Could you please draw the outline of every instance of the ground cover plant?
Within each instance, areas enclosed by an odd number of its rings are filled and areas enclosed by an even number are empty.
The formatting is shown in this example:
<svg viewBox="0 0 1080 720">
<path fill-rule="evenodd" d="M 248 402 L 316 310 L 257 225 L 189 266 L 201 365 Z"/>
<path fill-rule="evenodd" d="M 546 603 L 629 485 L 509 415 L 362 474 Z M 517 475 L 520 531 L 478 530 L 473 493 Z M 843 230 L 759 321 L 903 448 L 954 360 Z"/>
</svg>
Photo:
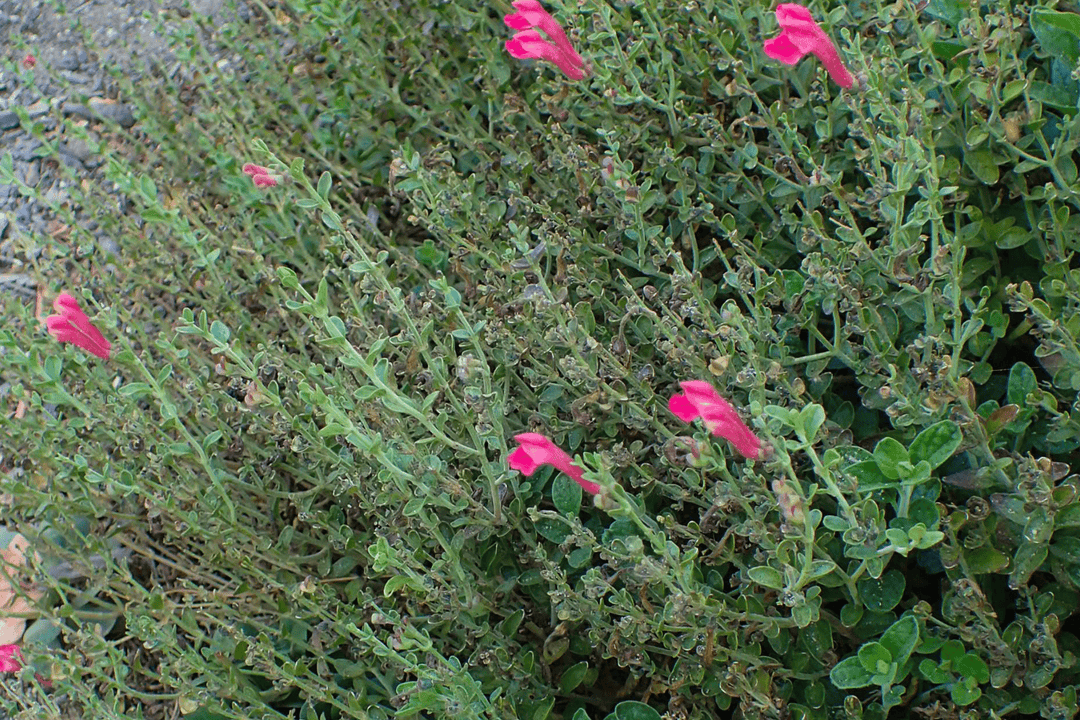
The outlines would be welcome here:
<svg viewBox="0 0 1080 720">
<path fill-rule="evenodd" d="M 1075 717 L 1080 589 L 1080 404 L 1080 200 L 1076 159 L 1080 14 L 1058 3 L 812 2 L 808 12 L 756 2 L 594 2 L 548 5 L 571 50 L 532 6 L 395 0 L 287 0 L 254 6 L 251 24 L 212 27 L 195 19 L 173 45 L 190 72 L 125 89 L 141 110 L 134 131 L 110 135 L 110 176 L 137 211 L 120 215 L 102 186 L 80 191 L 124 249 L 120 257 L 55 242 L 35 261 L 59 320 L 13 305 L 0 336 L 6 380 L 3 450 L 8 593 L 34 605 L 4 690 L 12 711 L 96 717 L 277 718 L 894 718 Z"/>
</svg>

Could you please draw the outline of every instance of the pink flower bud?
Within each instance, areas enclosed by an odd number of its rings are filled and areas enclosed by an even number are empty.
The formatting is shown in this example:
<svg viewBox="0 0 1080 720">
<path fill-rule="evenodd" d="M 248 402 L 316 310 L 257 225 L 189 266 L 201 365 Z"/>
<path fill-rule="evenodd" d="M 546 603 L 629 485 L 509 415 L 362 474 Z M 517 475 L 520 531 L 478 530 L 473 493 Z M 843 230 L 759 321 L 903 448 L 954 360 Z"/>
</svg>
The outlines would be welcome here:
<svg viewBox="0 0 1080 720">
<path fill-rule="evenodd" d="M 64 292 L 54 302 L 54 309 L 60 314 L 48 316 L 45 321 L 49 333 L 61 342 L 69 342 L 105 360 L 109 359 L 112 345 L 89 320 L 74 297 Z"/>
<path fill-rule="evenodd" d="M 783 3 L 777 6 L 775 13 L 781 29 L 780 35 L 764 42 L 764 50 L 768 56 L 789 65 L 796 65 L 806 54 L 813 54 L 820 60 L 832 79 L 843 88 L 850 89 L 854 86 L 854 79 L 845 66 L 836 47 L 830 38 L 814 20 L 806 7 L 796 3 Z"/>
<path fill-rule="evenodd" d="M 761 442 L 739 417 L 735 409 L 725 400 L 718 393 L 710 383 L 703 381 L 688 381 L 679 383 L 685 394 L 676 394 L 669 399 L 669 410 L 683 421 L 690 422 L 700 417 L 712 435 L 726 439 L 745 457 L 751 459 L 761 459 L 765 454 Z"/>
<path fill-rule="evenodd" d="M 281 176 L 273 173 L 268 168 L 251 163 L 243 165 L 242 171 L 251 177 L 254 184 L 258 187 L 268 187 L 277 186 L 280 182 Z"/>
<path fill-rule="evenodd" d="M 780 477 L 772 481 L 772 489 L 776 493 L 778 504 L 784 521 L 794 527 L 801 527 L 805 522 L 805 505 L 801 497 Z"/>
<path fill-rule="evenodd" d="M 505 44 L 510 55 L 519 59 L 540 59 L 553 63 L 563 71 L 566 76 L 573 80 L 582 80 L 587 74 L 584 61 L 573 48 L 565 32 L 556 20 L 546 11 L 538 0 L 516 0 L 512 3 L 517 12 L 505 16 L 504 21 L 509 28 L 520 31 Z M 537 29 L 543 31 L 543 36 Z"/>
<path fill-rule="evenodd" d="M 32 53 L 27 53 L 21 62 L 23 67 L 28 70 L 33 68 L 36 64 L 36 58 Z"/>
<path fill-rule="evenodd" d="M 593 494 L 600 493 L 601 487 L 597 484 L 583 479 L 583 469 L 573 463 L 569 455 L 555 445 L 551 439 L 538 433 L 525 433 L 514 436 L 519 445 L 509 456 L 508 460 L 510 467 L 528 476 L 532 475 L 541 465 L 551 465 L 567 475 L 586 491 Z"/>
<path fill-rule="evenodd" d="M 16 644 L 0 645 L 0 672 L 16 672 L 22 668 L 22 657 L 20 647 Z"/>
</svg>

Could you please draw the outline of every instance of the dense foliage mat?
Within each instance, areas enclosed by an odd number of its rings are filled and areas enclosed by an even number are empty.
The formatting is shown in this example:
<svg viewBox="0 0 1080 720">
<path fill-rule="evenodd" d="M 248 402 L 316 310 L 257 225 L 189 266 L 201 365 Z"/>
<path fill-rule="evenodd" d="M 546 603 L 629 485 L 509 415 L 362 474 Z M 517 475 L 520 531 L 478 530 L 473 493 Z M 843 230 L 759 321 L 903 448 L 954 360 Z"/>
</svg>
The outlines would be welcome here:
<svg viewBox="0 0 1080 720">
<path fill-rule="evenodd" d="M 126 90 L 140 101 L 139 124 L 110 147 L 110 175 L 139 212 L 119 215 L 101 187 L 81 190 L 125 250 L 121 258 L 55 241 L 35 263 L 53 293 L 72 291 L 114 346 L 108 363 L 53 340 L 25 308 L 0 331 L 5 376 L 2 457 L 5 521 L 30 541 L 36 582 L 46 591 L 23 648 L 29 667 L 6 683 L 13 706 L 76 707 L 87 717 L 288 718 L 694 718 L 1075 717 L 1080 589 L 1080 404 L 1080 182 L 1077 170 L 1080 16 L 1049 2 L 859 2 L 811 7 L 843 53 L 856 87 L 842 91 L 812 56 L 791 67 L 766 57 L 761 44 L 778 32 L 771 5 L 725 0 L 579 2 L 551 7 L 592 72 L 580 82 L 506 53 L 508 5 L 417 0 L 287 0 L 254 6 L 251 24 L 213 27 L 195 20 L 174 42 L 188 75 Z M 772 450 L 751 462 L 667 409 L 678 382 L 708 379 Z M 567 476 L 544 469 L 526 478 L 507 465 L 515 433 L 540 432 L 571 453 L 603 491 L 595 503 Z M 241 167 L 262 164 L 280 184 L 257 188 Z"/>
</svg>

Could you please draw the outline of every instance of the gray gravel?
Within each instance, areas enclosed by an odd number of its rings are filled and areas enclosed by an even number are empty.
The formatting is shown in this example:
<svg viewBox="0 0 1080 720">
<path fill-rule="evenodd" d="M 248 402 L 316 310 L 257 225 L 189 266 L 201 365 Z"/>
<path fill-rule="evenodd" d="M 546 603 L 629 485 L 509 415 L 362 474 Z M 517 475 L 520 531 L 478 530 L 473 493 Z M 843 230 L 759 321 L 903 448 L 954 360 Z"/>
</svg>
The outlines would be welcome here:
<svg viewBox="0 0 1080 720">
<path fill-rule="evenodd" d="M 62 235 L 51 241 L 57 230 L 56 218 L 45 199 L 66 205 L 73 180 L 63 177 L 69 170 L 77 183 L 85 178 L 102 183 L 102 158 L 93 152 L 93 143 L 119 125 L 129 129 L 139 121 L 104 67 L 114 65 L 133 79 L 180 75 L 186 69 L 169 55 L 167 37 L 157 28 L 163 21 L 167 29 L 191 22 L 192 13 L 211 16 L 210 28 L 229 22 L 244 22 L 251 16 L 245 5 L 229 0 L 70 0 L 61 14 L 47 0 L 0 0 L 0 59 L 12 62 L 10 67 L 0 66 L 0 158 L 10 153 L 15 177 L 41 194 L 41 199 L 21 196 L 16 186 L 0 184 L 0 293 L 10 293 L 30 301 L 37 293 L 29 262 L 37 256 L 44 241 L 66 242 Z M 23 129 L 19 114 L 23 112 L 44 128 L 46 138 L 56 143 L 60 151 L 58 161 L 48 158 L 42 143 Z M 80 122 L 90 131 L 91 142 L 64 134 L 64 121 Z M 99 234 L 97 248 L 105 254 L 123 251 L 122 243 Z M 75 208 L 77 224 L 94 233 L 98 224 Z M 32 71 L 24 69 L 20 63 L 28 51 L 37 59 Z M 117 209 L 129 205 L 118 197 Z"/>
</svg>

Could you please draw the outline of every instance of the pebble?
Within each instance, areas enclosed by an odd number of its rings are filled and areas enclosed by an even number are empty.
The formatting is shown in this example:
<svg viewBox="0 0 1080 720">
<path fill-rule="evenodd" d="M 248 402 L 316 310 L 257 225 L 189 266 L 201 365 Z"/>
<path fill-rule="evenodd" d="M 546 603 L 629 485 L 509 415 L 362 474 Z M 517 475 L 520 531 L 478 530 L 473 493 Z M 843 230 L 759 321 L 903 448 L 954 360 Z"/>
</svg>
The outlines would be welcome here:
<svg viewBox="0 0 1080 720">
<path fill-rule="evenodd" d="M 32 118 L 37 118 L 42 116 L 49 112 L 50 108 L 50 104 L 44 100 L 40 100 L 26 107 L 27 114 Z"/>
<path fill-rule="evenodd" d="M 35 299 L 37 284 L 32 275 L 21 273 L 0 273 L 0 292 L 13 294 L 24 299 Z"/>
<path fill-rule="evenodd" d="M 125 128 L 131 128 L 135 123 L 134 116 L 126 104 L 120 103 L 103 98 L 89 98 L 87 105 L 71 102 L 64 103 L 62 107 L 63 114 L 69 116 L 73 115 L 87 120 L 115 122 Z"/>
<path fill-rule="evenodd" d="M 26 169 L 23 175 L 23 182 L 28 186 L 35 188 L 40 178 L 40 172 L 38 168 L 39 164 L 38 162 L 27 163 Z"/>
<path fill-rule="evenodd" d="M 74 71 L 79 69 L 80 63 L 78 55 L 70 51 L 65 51 L 56 62 L 56 67 L 57 67 L 63 70 Z"/>
<path fill-rule="evenodd" d="M 88 161 L 94 153 L 90 144 L 85 140 L 81 138 L 75 138 L 64 141 L 60 146 L 60 151 L 73 157 L 83 162 Z"/>
</svg>

